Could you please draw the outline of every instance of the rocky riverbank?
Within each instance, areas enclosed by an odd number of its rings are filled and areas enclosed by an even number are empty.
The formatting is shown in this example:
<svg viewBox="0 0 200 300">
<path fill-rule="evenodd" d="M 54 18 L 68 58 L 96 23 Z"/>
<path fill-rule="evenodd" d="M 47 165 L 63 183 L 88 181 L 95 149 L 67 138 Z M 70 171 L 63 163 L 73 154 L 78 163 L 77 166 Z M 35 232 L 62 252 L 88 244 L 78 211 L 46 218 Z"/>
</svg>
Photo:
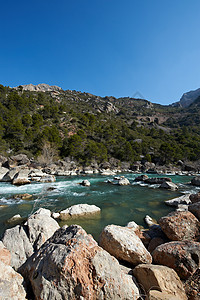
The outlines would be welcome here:
<svg viewBox="0 0 200 300">
<path fill-rule="evenodd" d="M 180 208 L 176 198 L 174 202 L 176 210 L 156 222 L 147 217 L 149 229 L 143 229 L 133 221 L 128 223 L 127 226 L 108 225 L 102 231 L 98 243 L 79 226 L 75 225 L 60 227 L 55 219 L 66 213 L 66 219 L 80 216 L 88 217 L 92 214 L 101 213 L 99 208 L 92 205 L 75 205 L 59 215 L 54 215 L 50 210 L 41 208 L 29 217 L 22 224 L 6 230 L 0 243 L 0 291 L 2 297 L 10 299 L 116 299 L 176 299 L 182 300 L 186 299 L 195 300 L 200 299 L 199 271 L 200 267 L 200 194 L 190 194 L 189 198 L 190 202 L 184 203 L 184 207 Z"/>
<path fill-rule="evenodd" d="M 194 175 L 199 173 L 199 169 L 187 164 L 180 162 L 175 166 L 170 165 L 168 166 L 164 166 L 156 165 L 152 163 L 144 161 L 139 161 L 132 164 L 128 162 L 121 162 L 115 159 L 112 159 L 108 162 L 97 164 L 97 162 L 93 162 L 90 166 L 80 166 L 78 163 L 67 158 L 64 160 L 59 160 L 52 164 L 48 165 L 42 164 L 38 162 L 33 159 L 29 159 L 25 154 L 18 154 L 20 155 L 11 156 L 8 158 L 0 156 L 0 182 L 10 182 L 16 185 L 30 184 L 32 181 L 41 182 L 55 182 L 55 176 L 70 176 L 81 175 L 100 174 L 105 176 L 110 175 L 116 175 L 117 173 L 124 172 L 143 173 L 145 172 L 151 174 L 161 174 Z M 148 179 L 146 182 L 148 183 Z"/>
</svg>

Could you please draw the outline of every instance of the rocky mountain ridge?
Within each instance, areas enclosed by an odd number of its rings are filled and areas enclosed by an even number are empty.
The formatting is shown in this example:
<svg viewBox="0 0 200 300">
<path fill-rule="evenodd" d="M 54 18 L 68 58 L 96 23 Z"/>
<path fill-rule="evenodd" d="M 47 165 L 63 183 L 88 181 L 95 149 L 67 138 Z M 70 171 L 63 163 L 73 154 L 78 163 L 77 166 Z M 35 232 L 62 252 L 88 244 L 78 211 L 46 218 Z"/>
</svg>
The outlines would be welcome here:
<svg viewBox="0 0 200 300">
<path fill-rule="evenodd" d="M 14 87 L 14 89 L 19 89 L 21 86 L 22 90 L 30 91 L 45 92 L 58 91 L 62 91 L 62 88 L 59 87 L 55 85 L 51 86 L 47 84 L 41 83 L 43 84 L 33 85 L 34 84 L 21 85 L 17 87 Z"/>
</svg>

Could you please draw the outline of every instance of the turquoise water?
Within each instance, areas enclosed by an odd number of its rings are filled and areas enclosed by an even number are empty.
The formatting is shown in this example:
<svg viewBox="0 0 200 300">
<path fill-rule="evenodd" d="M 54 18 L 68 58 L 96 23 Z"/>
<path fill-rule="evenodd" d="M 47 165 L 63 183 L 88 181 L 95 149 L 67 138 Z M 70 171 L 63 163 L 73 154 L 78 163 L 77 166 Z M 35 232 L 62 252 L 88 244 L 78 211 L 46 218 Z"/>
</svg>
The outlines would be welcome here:
<svg viewBox="0 0 200 300">
<path fill-rule="evenodd" d="M 91 218 L 83 219 L 78 219 L 65 223 L 68 224 L 79 224 L 89 233 L 90 233 L 97 239 L 103 228 L 108 224 L 125 225 L 130 221 L 134 221 L 140 225 L 145 226 L 143 219 L 147 214 L 156 219 L 157 219 L 173 210 L 173 209 L 165 205 L 164 201 L 180 196 L 184 193 L 198 190 L 187 183 L 191 181 L 191 177 L 185 176 L 170 176 L 173 182 L 179 184 L 179 191 L 170 191 L 159 189 L 157 185 L 146 185 L 134 182 L 134 178 L 139 174 L 122 174 L 130 180 L 131 186 L 119 186 L 110 184 L 105 182 L 113 176 L 103 176 L 99 175 L 66 177 L 58 177 L 55 183 L 34 183 L 20 187 L 16 187 L 8 183 L 0 183 L 0 236 L 9 225 L 6 221 L 14 215 L 19 214 L 25 218 L 39 208 L 44 207 L 56 212 L 65 209 L 71 205 L 83 203 L 94 204 L 100 207 L 102 211 L 100 215 Z M 15 194 L 29 193 L 33 195 L 33 200 L 17 200 L 13 198 Z M 88 179 L 91 183 L 91 187 L 84 187 L 78 184 L 84 179 Z M 151 175 L 148 177 L 160 177 L 157 175 Z M 56 188 L 53 190 L 47 190 L 51 187 Z M 62 221 L 61 225 L 65 224 Z"/>
</svg>

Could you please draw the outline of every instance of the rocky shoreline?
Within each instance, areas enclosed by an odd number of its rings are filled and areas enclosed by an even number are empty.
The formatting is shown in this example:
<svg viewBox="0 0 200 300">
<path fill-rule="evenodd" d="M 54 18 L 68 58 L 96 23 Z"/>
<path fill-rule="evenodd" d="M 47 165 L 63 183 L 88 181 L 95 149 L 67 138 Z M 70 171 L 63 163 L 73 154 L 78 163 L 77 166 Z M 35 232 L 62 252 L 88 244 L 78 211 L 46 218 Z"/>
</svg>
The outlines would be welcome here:
<svg viewBox="0 0 200 300">
<path fill-rule="evenodd" d="M 98 243 L 78 225 L 73 225 L 60 227 L 57 221 L 58 219 L 65 220 L 81 217 L 89 218 L 91 214 L 95 216 L 101 214 L 100 208 L 94 205 L 81 204 L 70 207 L 58 213 L 42 208 L 35 212 L 19 225 L 6 230 L 0 243 L 0 298 L 5 299 L 97 299 L 164 299 L 168 300 L 177 299 L 182 300 L 186 299 L 195 300 L 200 299 L 200 197 L 200 193 L 185 195 L 165 202 L 166 204 L 176 207 L 174 211 L 156 221 L 147 216 L 145 218 L 149 228 L 145 229 L 137 225 L 134 221 L 130 222 L 126 226 L 108 225 L 101 232 Z M 6 161 L 1 161 L 0 180 L 10 182 L 17 185 L 28 184 L 33 181 L 44 182 L 55 182 L 55 169 L 34 165 L 22 155 Z M 176 189 L 169 177 L 160 177 L 150 178 L 146 175 L 140 175 L 135 180 L 150 184 L 158 184 L 161 188 Z M 122 175 L 114 178 L 109 183 L 121 185 L 131 184 Z M 115 175 L 114 169 L 105 168 L 99 171 L 103 174 Z M 194 185 L 200 186 L 200 177 L 196 176 L 190 181 Z M 79 183 L 85 186 L 91 185 L 87 179 Z M 75 174 L 86 174 L 79 171 Z"/>
</svg>

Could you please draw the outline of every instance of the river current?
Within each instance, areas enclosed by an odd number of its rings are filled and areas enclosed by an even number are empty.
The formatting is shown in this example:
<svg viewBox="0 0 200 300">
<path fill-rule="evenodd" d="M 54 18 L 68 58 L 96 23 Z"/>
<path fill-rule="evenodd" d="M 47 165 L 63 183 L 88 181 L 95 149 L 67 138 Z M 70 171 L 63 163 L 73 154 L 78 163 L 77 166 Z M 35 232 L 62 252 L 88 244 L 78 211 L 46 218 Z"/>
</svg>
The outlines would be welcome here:
<svg viewBox="0 0 200 300">
<path fill-rule="evenodd" d="M 46 208 L 56 212 L 65 209 L 71 205 L 83 203 L 94 204 L 101 208 L 101 215 L 88 218 L 81 218 L 60 223 L 61 226 L 65 224 L 79 224 L 89 233 L 90 233 L 97 239 L 103 228 L 108 224 L 112 224 L 124 226 L 130 221 L 135 221 L 137 224 L 145 226 L 143 219 L 147 214 L 158 220 L 162 216 L 167 214 L 174 209 L 165 205 L 164 201 L 183 195 L 184 193 L 197 192 L 199 189 L 190 185 L 191 177 L 187 176 L 168 175 L 179 187 L 179 191 L 172 191 L 160 189 L 158 185 L 149 185 L 139 182 L 133 180 L 139 175 L 128 173 L 123 175 L 130 180 L 131 185 L 127 186 L 120 186 L 107 183 L 107 180 L 112 178 L 112 176 L 91 175 L 85 176 L 58 177 L 55 183 L 34 183 L 18 187 L 14 186 L 9 183 L 0 183 L 0 235 L 1 237 L 6 228 L 13 226 L 7 223 L 8 219 L 17 214 L 24 218 L 28 217 L 32 213 L 41 207 Z M 34 196 L 31 200 L 26 200 L 14 199 L 14 195 L 28 193 Z M 91 187 L 84 187 L 78 184 L 84 179 L 88 179 L 91 183 Z M 149 175 L 149 177 L 162 177 L 166 175 L 159 176 L 157 175 Z"/>
</svg>

